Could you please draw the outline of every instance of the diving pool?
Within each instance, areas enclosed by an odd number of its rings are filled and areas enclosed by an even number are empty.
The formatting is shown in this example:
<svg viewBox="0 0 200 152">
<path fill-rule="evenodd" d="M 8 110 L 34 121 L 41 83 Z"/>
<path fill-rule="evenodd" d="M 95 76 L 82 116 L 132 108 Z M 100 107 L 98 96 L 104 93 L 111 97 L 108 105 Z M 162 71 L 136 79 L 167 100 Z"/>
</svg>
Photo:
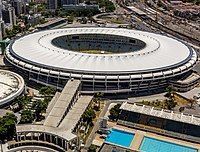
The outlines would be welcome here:
<svg viewBox="0 0 200 152">
<path fill-rule="evenodd" d="M 159 140 L 152 138 L 148 137 L 144 137 L 144 138 L 140 147 L 140 150 L 143 152 L 197 152 L 197 149 L 196 149 L 189 147 L 181 145 L 180 145 L 170 142 Z"/>
<path fill-rule="evenodd" d="M 105 141 L 110 143 L 113 144 L 125 147 L 130 147 L 130 145 L 134 137 L 134 134 L 132 133 L 126 132 L 121 130 L 115 129 L 111 129 L 111 130 L 107 137 Z"/>
</svg>

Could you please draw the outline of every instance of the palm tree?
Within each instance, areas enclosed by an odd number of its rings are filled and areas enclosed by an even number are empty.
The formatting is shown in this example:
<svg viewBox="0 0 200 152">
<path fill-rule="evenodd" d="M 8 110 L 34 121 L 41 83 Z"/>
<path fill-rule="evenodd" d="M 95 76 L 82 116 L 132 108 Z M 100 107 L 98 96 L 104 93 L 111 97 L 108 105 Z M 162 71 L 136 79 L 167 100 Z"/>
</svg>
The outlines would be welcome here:
<svg viewBox="0 0 200 152">
<path fill-rule="evenodd" d="M 172 85 L 171 85 L 167 87 L 166 90 L 167 92 L 167 96 L 168 94 L 170 98 L 174 97 L 174 90 Z"/>
<path fill-rule="evenodd" d="M 98 103 L 98 107 L 100 108 L 100 104 L 101 98 L 105 95 L 103 93 L 99 92 L 95 94 L 95 97 Z"/>
</svg>

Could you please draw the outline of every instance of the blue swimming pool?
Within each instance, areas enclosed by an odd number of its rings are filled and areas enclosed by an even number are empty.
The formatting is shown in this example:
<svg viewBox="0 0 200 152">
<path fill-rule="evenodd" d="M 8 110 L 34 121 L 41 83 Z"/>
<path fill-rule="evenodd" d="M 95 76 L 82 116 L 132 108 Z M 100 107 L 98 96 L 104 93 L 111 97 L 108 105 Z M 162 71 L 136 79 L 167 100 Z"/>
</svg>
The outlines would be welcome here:
<svg viewBox="0 0 200 152">
<path fill-rule="evenodd" d="M 134 134 L 132 133 L 127 132 L 115 129 L 112 129 L 110 133 L 108 135 L 106 139 L 106 142 L 108 142 L 112 144 L 114 144 L 125 147 L 129 147 L 134 137 Z"/>
<path fill-rule="evenodd" d="M 155 138 L 144 137 L 144 138 L 140 147 L 140 150 L 143 152 L 197 152 L 197 149 L 191 148 L 192 147 L 188 147 L 181 145 L 180 145 L 173 143 L 165 141 L 154 139 Z"/>
</svg>

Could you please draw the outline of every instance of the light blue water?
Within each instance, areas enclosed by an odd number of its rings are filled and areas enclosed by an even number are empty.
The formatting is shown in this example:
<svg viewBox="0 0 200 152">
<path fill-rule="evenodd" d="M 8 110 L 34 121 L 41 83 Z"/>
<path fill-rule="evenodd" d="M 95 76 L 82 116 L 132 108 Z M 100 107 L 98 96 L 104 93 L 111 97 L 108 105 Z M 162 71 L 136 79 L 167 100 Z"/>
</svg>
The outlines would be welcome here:
<svg viewBox="0 0 200 152">
<path fill-rule="evenodd" d="M 144 138 L 140 147 L 140 150 L 143 152 L 197 152 L 197 149 L 191 148 L 192 147 L 188 147 L 181 145 L 175 144 L 173 143 L 160 140 L 154 139 L 155 138 L 144 137 Z"/>
<path fill-rule="evenodd" d="M 112 143 L 118 145 L 125 147 L 129 147 L 134 137 L 134 134 L 132 133 L 127 132 L 115 129 L 112 129 L 110 133 L 108 135 L 106 139 L 106 142 Z"/>
</svg>

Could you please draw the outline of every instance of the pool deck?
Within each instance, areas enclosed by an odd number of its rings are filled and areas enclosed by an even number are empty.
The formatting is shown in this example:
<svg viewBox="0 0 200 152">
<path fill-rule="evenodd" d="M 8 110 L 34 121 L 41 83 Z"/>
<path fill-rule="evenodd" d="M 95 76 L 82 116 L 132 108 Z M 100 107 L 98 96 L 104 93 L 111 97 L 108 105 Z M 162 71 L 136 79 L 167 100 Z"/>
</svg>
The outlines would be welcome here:
<svg viewBox="0 0 200 152">
<path fill-rule="evenodd" d="M 145 133 L 141 131 L 137 130 L 135 134 L 134 138 L 130 146 L 130 149 L 137 150 L 139 149 L 143 139 L 145 135 Z"/>
<path fill-rule="evenodd" d="M 139 151 L 139 149 L 144 137 L 149 137 L 154 138 L 156 139 L 165 141 L 170 142 L 181 145 L 190 147 L 196 149 L 198 149 L 198 152 L 200 152 L 200 144 L 194 143 L 189 142 L 177 139 L 164 136 L 153 133 L 143 131 L 134 129 L 133 128 L 129 128 L 124 126 L 118 125 L 117 124 L 112 122 L 108 122 L 108 126 L 111 128 L 113 128 L 125 131 L 130 132 L 135 134 L 134 138 L 131 143 L 129 147 L 129 149 Z M 104 140 L 105 139 L 100 138 L 98 134 L 95 139 L 95 142 L 99 141 L 99 142 L 103 144 Z"/>
</svg>

